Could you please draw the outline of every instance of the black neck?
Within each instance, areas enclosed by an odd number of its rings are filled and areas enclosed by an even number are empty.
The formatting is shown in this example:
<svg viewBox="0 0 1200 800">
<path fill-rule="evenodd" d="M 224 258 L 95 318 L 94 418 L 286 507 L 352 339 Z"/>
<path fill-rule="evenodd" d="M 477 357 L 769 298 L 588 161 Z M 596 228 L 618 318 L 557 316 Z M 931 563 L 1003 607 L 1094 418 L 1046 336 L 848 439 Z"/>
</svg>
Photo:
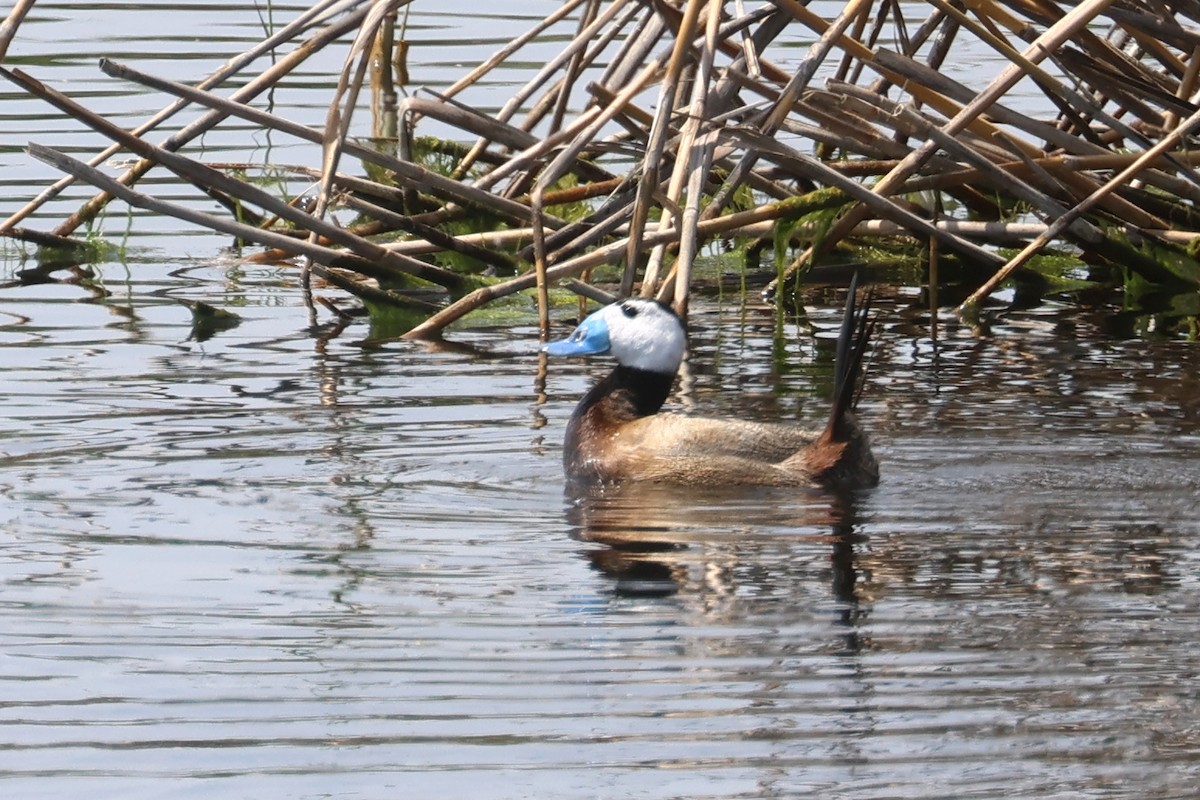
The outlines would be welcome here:
<svg viewBox="0 0 1200 800">
<path fill-rule="evenodd" d="M 618 366 L 587 393 L 576 408 L 567 427 L 564 445 L 564 461 L 568 474 L 576 478 L 589 475 L 603 479 L 592 462 L 610 435 L 622 425 L 639 418 L 656 414 L 665 401 L 674 381 L 674 375 L 640 370 Z"/>
<path fill-rule="evenodd" d="M 598 403 L 605 402 L 607 414 L 616 421 L 623 421 L 651 415 L 659 411 L 669 394 L 674 381 L 674 375 L 647 371 L 618 365 L 611 373 L 595 385 L 580 402 L 575 414 L 579 417 Z"/>
</svg>

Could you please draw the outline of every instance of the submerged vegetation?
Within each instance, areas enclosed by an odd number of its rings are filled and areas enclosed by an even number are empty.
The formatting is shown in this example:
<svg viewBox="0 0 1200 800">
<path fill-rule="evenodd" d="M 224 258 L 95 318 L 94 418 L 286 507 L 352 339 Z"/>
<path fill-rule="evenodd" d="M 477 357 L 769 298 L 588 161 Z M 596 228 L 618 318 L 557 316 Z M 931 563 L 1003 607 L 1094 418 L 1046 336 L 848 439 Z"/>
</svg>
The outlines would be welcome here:
<svg viewBox="0 0 1200 800">
<path fill-rule="evenodd" d="M 194 86 L 179 84 L 106 59 L 101 70 L 171 97 L 161 114 L 129 132 L 21 70 L 0 69 L 5 78 L 112 139 L 113 146 L 87 163 L 34 142 L 29 151 L 68 176 L 0 224 L 0 233 L 55 252 L 95 253 L 97 242 L 78 236 L 113 197 L 267 248 L 250 256 L 262 261 L 297 259 L 314 320 L 322 307 L 343 321 L 365 308 L 376 336 L 434 337 L 469 313 L 514 293 L 533 292 L 546 331 L 554 290 L 597 300 L 632 294 L 661 299 L 685 314 L 691 293 L 722 279 L 692 269 L 702 248 L 713 243 L 739 249 L 767 292 L 785 298 L 829 264 L 856 263 L 876 281 L 916 275 L 934 308 L 950 305 L 974 317 L 1003 285 L 1023 304 L 1051 293 L 1072 294 L 1082 303 L 1119 295 L 1122 310 L 1155 315 L 1154 329 L 1196 336 L 1200 288 L 1200 179 L 1192 149 L 1200 123 L 1200 6 L 1100 0 L 1080 3 L 1019 0 L 911 3 L 850 0 L 831 18 L 796 0 L 773 0 L 751 10 L 741 0 L 568 0 L 441 93 L 408 86 L 404 16 L 410 0 L 325 0 Z M 190 142 L 232 119 L 321 144 L 324 162 L 307 168 L 206 164 L 184 155 Z M 251 104 L 321 48 L 342 47 L 352 37 L 324 131 L 302 126 Z M 464 100 L 482 78 L 538 41 L 563 41 L 558 53 L 499 109 L 488 114 Z M 152 166 L 168 169 L 218 202 L 225 214 L 205 213 L 148 195 L 133 187 Z M 50 233 L 21 228 L 22 220 L 75 179 L 89 182 L 102 192 Z M 982 85 L 966 85 L 948 68 L 962 51 L 994 51 L 1005 66 Z M 187 103 L 209 111 L 158 146 L 144 137 Z M 350 120 L 369 89 L 373 138 L 352 138 Z M 96 167 L 122 149 L 142 159 L 116 179 Z M 1018 87 L 1056 110 L 1042 119 L 1018 111 L 1037 103 L 1009 100 Z M 3 31 L 11 39 L 31 2 L 13 9 Z M 317 192 L 291 197 L 294 178 L 317 181 Z M 353 212 L 352 225 L 329 221 L 336 208 Z M 47 258 L 36 279 L 71 257 Z M 281 53 L 258 75 L 252 71 L 270 53 Z M 233 79 L 241 87 L 225 95 L 214 90 Z"/>
</svg>

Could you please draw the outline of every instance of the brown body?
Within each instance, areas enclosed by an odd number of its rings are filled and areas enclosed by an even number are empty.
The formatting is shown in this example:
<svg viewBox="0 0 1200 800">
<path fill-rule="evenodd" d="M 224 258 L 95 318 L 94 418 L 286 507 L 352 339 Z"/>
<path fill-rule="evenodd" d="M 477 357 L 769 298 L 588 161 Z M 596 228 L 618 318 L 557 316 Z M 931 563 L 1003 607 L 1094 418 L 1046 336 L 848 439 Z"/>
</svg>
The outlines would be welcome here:
<svg viewBox="0 0 1200 800">
<path fill-rule="evenodd" d="M 570 420 L 565 443 L 564 463 L 568 476 L 574 481 L 607 483 L 645 481 L 686 485 L 788 485 L 848 488 L 874 485 L 878 480 L 878 467 L 866 437 L 848 410 L 824 430 L 812 430 L 781 423 L 763 423 L 657 413 L 669 392 L 674 377 L 619 366 L 586 395 Z"/>
</svg>

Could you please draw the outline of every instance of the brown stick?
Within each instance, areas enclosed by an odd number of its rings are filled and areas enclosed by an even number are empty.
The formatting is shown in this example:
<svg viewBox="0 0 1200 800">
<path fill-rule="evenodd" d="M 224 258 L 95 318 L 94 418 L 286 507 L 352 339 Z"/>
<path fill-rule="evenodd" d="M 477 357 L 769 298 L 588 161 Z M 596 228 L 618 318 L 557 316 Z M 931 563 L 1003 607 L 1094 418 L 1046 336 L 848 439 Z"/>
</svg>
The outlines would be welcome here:
<svg viewBox="0 0 1200 800">
<path fill-rule="evenodd" d="M 239 101 L 248 101 L 269 88 L 326 44 L 354 28 L 368 9 L 362 9 L 325 29 L 277 62 L 268 70 L 232 94 L 230 98 Z M 173 151 L 212 128 L 226 117 L 222 114 L 214 112 L 205 115 L 191 123 L 165 140 L 161 145 L 164 149 Z M 58 234 L 67 235 L 96 216 L 110 199 L 103 193 L 94 197 L 54 230 Z M 132 167 L 118 180 L 125 185 L 132 184 L 152 168 L 153 162 L 142 160 Z"/>
<path fill-rule="evenodd" d="M 660 168 L 669 131 L 670 115 L 674 112 L 680 80 L 685 64 L 688 60 L 699 17 L 706 0 L 687 0 L 683 15 L 660 87 L 656 112 L 642 160 L 641 169 L 642 175 L 634 202 L 630 237 L 621 289 L 622 294 L 631 294 L 640 246 L 641 232 L 647 218 L 652 198 L 658 189 Z"/>
<path fill-rule="evenodd" d="M 327 115 L 322 145 L 322 172 L 317 196 L 312 213 L 315 218 L 323 219 L 329 206 L 337 170 L 349 131 L 351 119 L 363 82 L 374 54 L 374 46 L 380 29 L 392 7 L 387 3 L 377 3 L 364 20 L 343 65 Z M 315 324 L 315 310 L 312 303 L 310 276 L 312 261 L 307 258 L 301 268 L 301 284 L 306 304 L 310 313 L 310 321 Z M 320 235 L 310 227 L 309 243 L 316 243 Z M 344 98 L 345 106 L 340 105 Z"/>
<path fill-rule="evenodd" d="M 1053 52 L 1116 0 L 1085 0 L 1051 26 L 1027 48 L 1023 55 L 1028 62 L 1036 64 Z M 1020 65 L 1009 65 L 1000 72 L 988 87 L 943 126 L 941 131 L 952 137 L 962 132 L 985 112 L 1023 77 L 1024 73 Z M 935 140 L 930 139 L 905 158 L 876 184 L 874 191 L 881 195 L 889 194 L 901 187 L 906 179 L 917 171 L 940 147 Z M 832 247 L 852 231 L 867 215 L 867 206 L 860 205 L 836 221 L 822 243 L 822 248 Z M 808 248 L 795 263 L 807 262 L 813 255 L 813 248 Z M 774 0 L 790 8 L 799 5 L 793 0 Z"/>
<path fill-rule="evenodd" d="M 759 127 L 762 133 L 772 136 L 779 131 L 784 121 L 818 69 L 824 62 L 835 42 L 841 38 L 851 23 L 861 15 L 869 0 L 850 0 L 834 22 L 811 47 Z M 754 167 L 758 154 L 752 149 L 747 149 L 725 181 L 723 190 L 705 210 L 703 218 L 712 218 L 723 210 L 734 189 L 742 183 L 746 174 Z"/>
<path fill-rule="evenodd" d="M 445 177 L 412 163 L 389 156 L 377 150 L 348 141 L 343 149 L 346 153 L 394 172 L 397 178 L 445 199 L 486 210 L 521 224 L 528 223 L 529 211 L 526 205 L 482 191 Z M 100 64 L 102 71 L 192 100 L 198 103 L 221 111 L 222 115 L 232 115 L 266 127 L 281 131 L 313 143 L 321 143 L 323 136 L 312 129 L 261 110 L 171 81 L 151 76 L 124 65 L 104 59 Z M 566 224 L 563 220 L 547 215 L 547 224 L 556 228 Z"/>
<path fill-rule="evenodd" d="M 244 53 L 232 59 L 197 85 L 202 89 L 211 88 L 218 85 L 264 53 L 288 41 L 327 11 L 341 5 L 355 5 L 344 0 L 325 0 L 270 37 Z M 66 176 L 45 189 L 32 200 L 0 224 L 0 235 L 35 212 L 43 205 L 56 197 L 76 180 L 73 176 Z M 365 9 L 348 18 L 337 26 L 333 26 L 301 46 L 298 50 L 307 50 L 309 56 L 319 48 L 319 43 L 339 35 L 353 26 L 346 23 L 366 13 Z M 154 129 L 188 104 L 183 100 L 177 100 L 132 131 L 139 136 Z M 99 166 L 121 150 L 118 145 L 112 145 L 88 161 L 91 166 Z M 169 149 L 176 149 L 182 145 L 169 146 L 169 140 L 163 145 Z"/>
<path fill-rule="evenodd" d="M 369 277 L 392 279 L 395 275 L 393 271 L 380 267 L 376 261 L 359 257 L 272 231 L 258 228 L 149 196 L 128 187 L 93 167 L 50 148 L 32 142 L 27 149 L 32 156 L 106 191 L 130 205 L 174 217 L 219 232 L 281 250 L 291 254 L 310 257 L 322 264 L 353 270 Z"/>
<path fill-rule="evenodd" d="M 147 159 L 156 161 L 187 180 L 206 186 L 210 186 L 252 203 L 344 246 L 363 257 L 380 263 L 385 272 L 408 274 L 453 289 L 461 289 L 466 280 L 452 271 L 442 270 L 420 261 L 392 253 L 380 246 L 306 213 L 259 188 L 237 180 L 211 168 L 141 140 L 102 117 L 89 111 L 68 98 L 19 71 L 10 71 L 0 68 L 0 74 L 54 105 L 70 115 Z M 78 175 L 76 170 L 63 170 Z M 253 230 L 261 230 L 248 226 L 241 226 Z M 250 241 L 260 241 L 251 235 Z"/>
<path fill-rule="evenodd" d="M 1064 229 L 1111 193 L 1134 178 L 1139 172 L 1174 146 L 1183 137 L 1200 127 L 1200 111 L 1197 111 L 1152 148 L 1081 202 L 1053 222 L 1046 230 L 1009 261 L 959 307 L 960 314 L 975 307 L 1015 270 L 1027 262 L 1043 247 Z"/>
<path fill-rule="evenodd" d="M 507 123 L 525 101 L 579 50 L 587 47 L 592 38 L 619 10 L 629 0 L 615 0 L 613 4 L 598 18 L 588 25 L 523 87 L 517 91 L 504 105 L 496 116 L 498 121 Z M 487 138 L 480 138 L 456 168 L 455 176 L 463 176 L 488 143 Z"/>
<path fill-rule="evenodd" d="M 539 334 L 542 341 L 547 341 L 550 335 L 549 284 L 547 278 L 546 248 L 543 224 L 541 220 L 542 206 L 542 188 L 540 183 L 534 187 L 531 197 L 531 205 L 533 228 L 534 258 L 537 293 L 539 328 Z"/>
<path fill-rule="evenodd" d="M 675 145 L 676 157 L 666 194 L 671 204 L 678 204 L 685 182 L 692 182 L 691 176 L 699 170 L 697 190 L 695 194 L 689 191 L 686 204 L 694 209 L 697 218 L 700 199 L 699 190 L 712 153 L 708 137 L 697 146 L 702 122 L 707 119 L 706 111 L 717 43 L 716 39 L 723 3 L 712 2 L 708 5 L 704 42 L 692 79 L 692 93 L 689 110 L 678 141 Z M 658 277 L 667 247 L 661 245 L 652 249 L 645 267 L 641 292 L 644 297 L 654 296 L 658 289 Z M 684 224 L 676 263 L 689 264 L 696 252 L 693 217 L 691 228 Z M 672 225 L 674 215 L 669 207 L 663 209 L 658 227 L 665 228 Z M 636 199 L 632 224 L 638 225 Z M 682 312 L 682 302 L 676 310 Z M 643 195 L 639 187 L 638 197 Z"/>
<path fill-rule="evenodd" d="M 0 26 L 0 63 L 4 60 L 7 50 L 21 23 L 36 0 L 19 0 L 14 5 L 5 20 Z"/>
<path fill-rule="evenodd" d="M 419 339 L 437 337 L 446 326 L 493 300 L 536 286 L 537 276 L 530 272 L 504 283 L 480 288 L 463 297 L 405 334 L 405 338 Z M 550 282 L 581 273 L 588 269 L 611 261 L 628 249 L 629 236 L 625 238 L 594 250 L 565 262 L 547 268 L 545 279 Z M 698 226 L 701 236 L 715 235 L 768 219 L 774 219 L 788 212 L 781 206 L 771 205 L 702 222 Z M 645 234 L 641 239 L 643 247 L 650 247 L 675 239 L 680 234 L 675 228 Z"/>
</svg>

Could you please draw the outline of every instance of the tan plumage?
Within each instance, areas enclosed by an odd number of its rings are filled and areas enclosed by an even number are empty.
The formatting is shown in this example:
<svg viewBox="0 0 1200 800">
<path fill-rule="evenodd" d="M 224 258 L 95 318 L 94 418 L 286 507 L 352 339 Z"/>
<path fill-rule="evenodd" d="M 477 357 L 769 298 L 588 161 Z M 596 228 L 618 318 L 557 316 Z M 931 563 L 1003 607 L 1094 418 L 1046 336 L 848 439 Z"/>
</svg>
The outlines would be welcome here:
<svg viewBox="0 0 1200 800">
<path fill-rule="evenodd" d="M 694 417 L 668 413 L 639 418 L 617 426 L 595 426 L 597 436 L 585 437 L 568 465 L 572 477 L 612 482 L 634 479 L 689 485 L 873 485 L 878 479 L 878 466 L 861 431 L 852 442 L 836 443 L 822 440 L 822 432 L 780 423 L 762 423 Z"/>
</svg>

